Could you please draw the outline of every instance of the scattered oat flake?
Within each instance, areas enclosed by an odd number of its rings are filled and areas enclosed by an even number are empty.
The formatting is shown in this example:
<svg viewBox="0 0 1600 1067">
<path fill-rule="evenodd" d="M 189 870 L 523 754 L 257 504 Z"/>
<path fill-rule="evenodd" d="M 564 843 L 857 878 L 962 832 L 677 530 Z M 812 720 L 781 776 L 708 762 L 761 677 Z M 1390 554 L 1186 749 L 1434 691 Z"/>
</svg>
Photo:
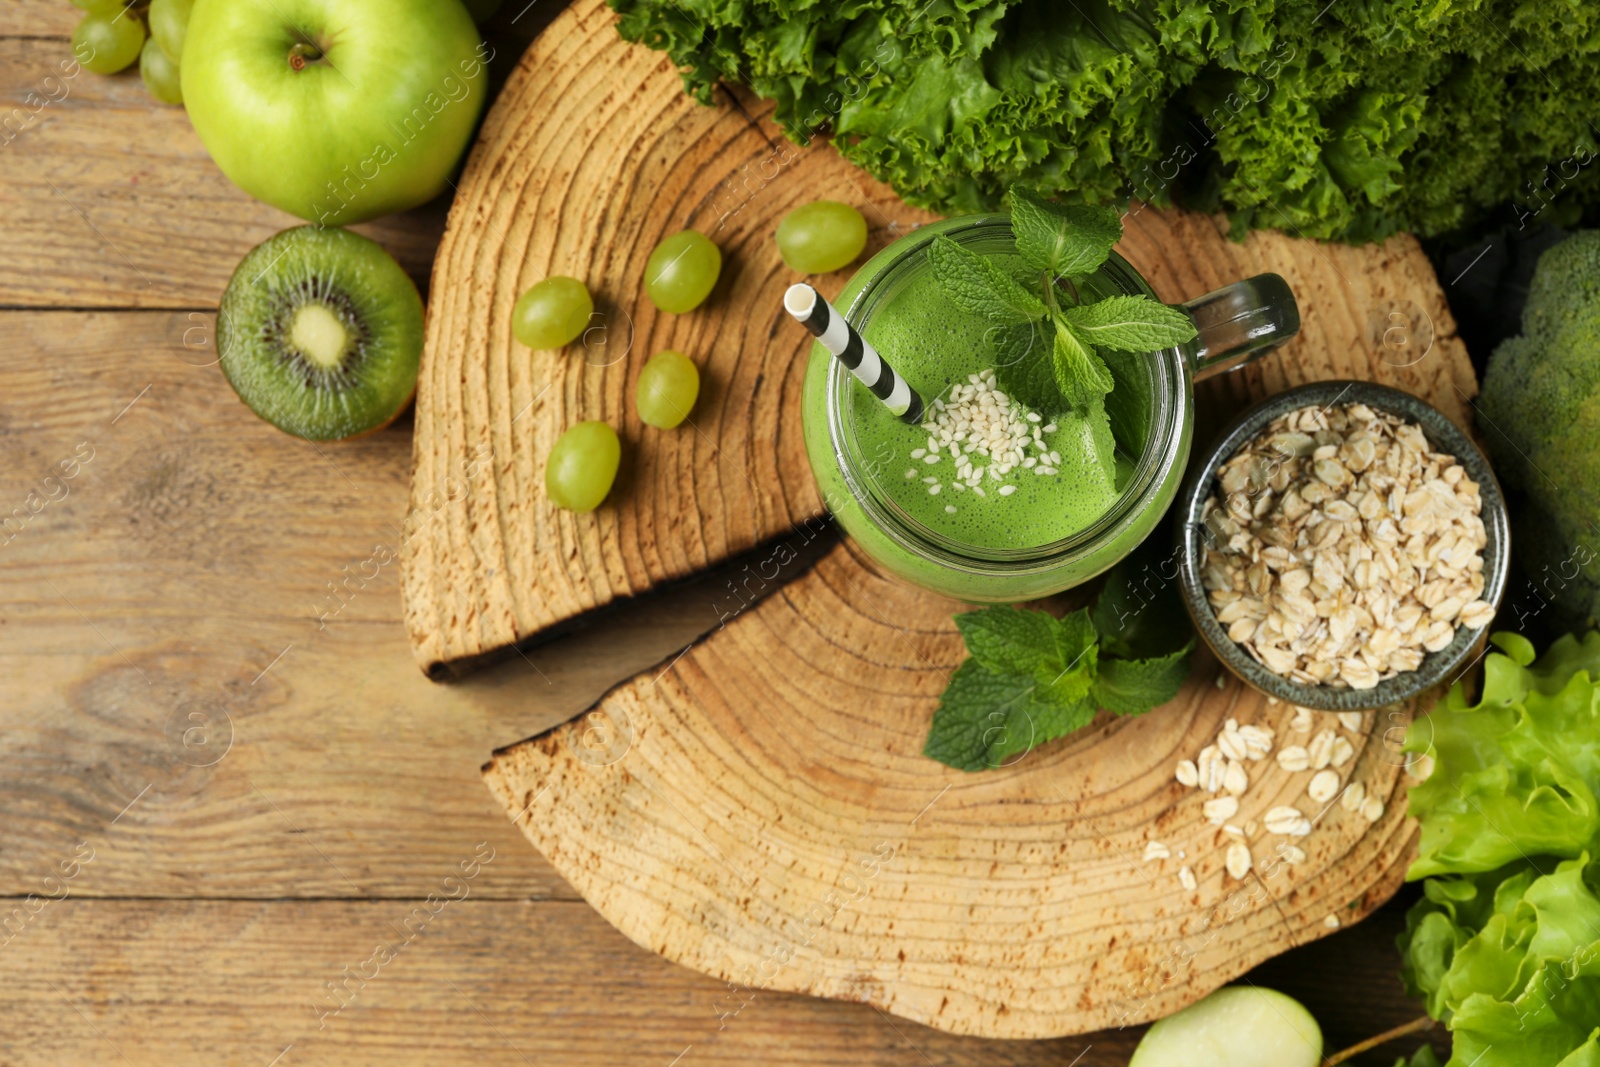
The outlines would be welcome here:
<svg viewBox="0 0 1600 1067">
<path fill-rule="evenodd" d="M 1242 841 L 1236 841 L 1229 845 L 1225 855 L 1225 866 L 1228 873 L 1236 880 L 1243 880 L 1250 870 L 1252 865 L 1252 859 L 1247 845 Z"/>
<path fill-rule="evenodd" d="M 1280 749 L 1277 754 L 1277 762 L 1282 769 L 1292 773 L 1306 770 L 1309 766 L 1309 758 L 1307 749 L 1303 746 L 1297 745 L 1290 745 Z"/>
<path fill-rule="evenodd" d="M 1339 793 L 1340 781 L 1338 773 L 1330 768 L 1315 773 L 1307 789 L 1307 794 L 1312 801 L 1318 804 L 1324 804 L 1333 799 Z"/>
<path fill-rule="evenodd" d="M 1169 858 L 1171 854 L 1168 846 L 1157 840 L 1150 840 L 1146 845 L 1143 854 L 1143 861 L 1148 862 Z"/>
<path fill-rule="evenodd" d="M 1365 716 L 1363 712 L 1356 711 L 1338 712 L 1338 719 L 1341 725 L 1348 731 L 1354 734 L 1361 734 L 1365 720 Z"/>
<path fill-rule="evenodd" d="M 1180 883 L 1184 889 L 1192 891 L 1197 887 L 1197 881 L 1192 869 L 1186 865 L 1181 867 L 1178 873 L 1178 878 Z"/>
<path fill-rule="evenodd" d="M 1202 807 L 1203 814 L 1208 821 L 1215 825 L 1221 825 L 1238 813 L 1239 801 L 1235 796 L 1224 794 L 1206 802 Z"/>
<path fill-rule="evenodd" d="M 1338 929 L 1341 925 L 1340 921 L 1336 915 L 1330 914 L 1323 919 L 1323 925 L 1330 929 Z"/>
<path fill-rule="evenodd" d="M 1185 759 L 1176 764 L 1175 777 L 1180 784 L 1193 788 L 1198 784 L 1199 779 L 1196 765 L 1193 760 Z"/>
</svg>

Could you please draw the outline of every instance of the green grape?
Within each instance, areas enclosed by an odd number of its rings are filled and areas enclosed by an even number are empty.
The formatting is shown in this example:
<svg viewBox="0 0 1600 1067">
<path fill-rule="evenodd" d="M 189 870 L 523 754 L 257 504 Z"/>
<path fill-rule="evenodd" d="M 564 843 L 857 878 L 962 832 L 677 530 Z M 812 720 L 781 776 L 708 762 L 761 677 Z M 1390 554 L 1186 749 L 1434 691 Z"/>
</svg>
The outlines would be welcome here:
<svg viewBox="0 0 1600 1067">
<path fill-rule="evenodd" d="M 670 430 L 683 422 L 696 402 L 699 390 L 699 375 L 695 364 L 679 351 L 665 350 L 650 359 L 641 370 L 636 393 L 636 403 L 639 417 L 646 425 Z"/>
<path fill-rule="evenodd" d="M 153 38 L 145 43 L 140 56 L 140 72 L 147 89 L 153 98 L 162 103 L 176 105 L 182 105 L 182 94 L 179 73 L 179 65 L 170 59 Z"/>
<path fill-rule="evenodd" d="M 73 50 L 82 66 L 97 74 L 113 74 L 123 70 L 139 58 L 145 39 L 144 25 L 137 17 L 129 13 L 116 14 L 90 13 L 79 22 L 72 35 Z"/>
<path fill-rule="evenodd" d="M 513 311 L 513 334 L 523 344 L 532 349 L 551 349 L 564 347 L 583 334 L 593 312 L 593 302 L 590 294 L 582 282 L 572 277 L 553 276 L 531 287 L 517 301 Z"/>
<path fill-rule="evenodd" d="M 786 215 L 777 228 L 776 239 L 782 260 L 793 270 L 804 273 L 827 273 L 846 267 L 861 254 L 867 242 L 867 226 L 863 217 L 855 208 L 841 202 L 822 200 L 803 205 Z"/>
<path fill-rule="evenodd" d="M 564 433 L 552 450 L 545 468 L 546 493 L 556 506 L 577 512 L 593 511 L 605 498 L 613 484 L 620 461 L 620 442 L 613 428 L 602 421 L 587 421 L 576 424 Z"/>
<path fill-rule="evenodd" d="M 701 304 L 714 288 L 720 273 L 721 255 L 716 245 L 698 231 L 686 230 L 664 239 L 651 254 L 646 265 L 646 292 L 654 304 L 663 311 L 678 314 L 686 313 Z"/>
<path fill-rule="evenodd" d="M 124 0 L 70 0 L 73 4 L 83 10 L 96 13 L 109 13 L 114 14 L 125 6 Z"/>
<path fill-rule="evenodd" d="M 158 44 L 164 54 L 176 64 L 181 62 L 183 48 L 190 16 L 194 0 L 151 0 L 147 16 L 151 36 Z"/>
</svg>

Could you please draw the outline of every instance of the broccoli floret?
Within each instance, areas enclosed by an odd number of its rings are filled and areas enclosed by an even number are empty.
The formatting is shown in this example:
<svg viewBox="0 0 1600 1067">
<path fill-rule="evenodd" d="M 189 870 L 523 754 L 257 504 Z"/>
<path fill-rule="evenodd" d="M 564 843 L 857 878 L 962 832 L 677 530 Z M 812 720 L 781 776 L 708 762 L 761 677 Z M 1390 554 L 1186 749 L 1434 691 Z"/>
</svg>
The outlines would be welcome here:
<svg viewBox="0 0 1600 1067">
<path fill-rule="evenodd" d="M 1571 620 L 1592 625 L 1600 615 L 1600 231 L 1584 231 L 1551 248 L 1539 260 L 1523 315 L 1523 335 L 1506 341 L 1491 355 L 1479 404 L 1479 422 L 1497 470 L 1507 485 L 1524 493 L 1529 506 L 1512 509 L 1517 554 L 1538 591 Z"/>
</svg>

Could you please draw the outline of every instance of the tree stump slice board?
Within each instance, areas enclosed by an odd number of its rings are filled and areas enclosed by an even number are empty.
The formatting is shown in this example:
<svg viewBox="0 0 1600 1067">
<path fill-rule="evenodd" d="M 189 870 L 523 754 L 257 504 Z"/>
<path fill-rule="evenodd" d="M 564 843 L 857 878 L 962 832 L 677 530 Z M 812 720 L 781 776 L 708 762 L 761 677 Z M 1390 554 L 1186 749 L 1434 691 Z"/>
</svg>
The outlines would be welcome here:
<svg viewBox="0 0 1600 1067">
<path fill-rule="evenodd" d="M 820 141 L 802 149 L 782 137 L 765 103 L 723 89 L 711 108 L 689 99 L 666 56 L 621 40 L 602 0 L 578 0 L 536 39 L 491 110 L 462 178 L 435 266 L 416 410 L 411 507 L 426 520 L 401 552 L 408 629 L 420 664 L 431 676 L 540 637 L 588 613 L 752 550 L 821 512 L 800 436 L 800 398 L 809 336 L 783 315 L 781 293 L 795 278 L 778 257 L 772 232 L 789 209 L 822 197 L 854 203 L 870 222 L 869 254 L 936 215 L 911 208 Z M 1189 298 L 1261 269 L 1279 270 L 1313 308 L 1300 349 L 1340 345 L 1359 361 L 1388 335 L 1391 349 L 1422 351 L 1415 332 L 1447 333 L 1448 314 L 1429 267 L 1413 241 L 1354 251 L 1268 237 L 1233 245 L 1204 217 L 1146 210 L 1134 217 L 1121 250 L 1165 296 Z M 543 492 L 543 462 L 561 432 L 587 418 L 608 421 L 624 439 L 624 465 L 609 500 L 591 515 L 555 509 Z M 660 314 L 643 294 L 644 263 L 659 239 L 687 227 L 710 234 L 725 256 L 722 276 L 708 303 L 686 315 Z M 581 277 L 597 297 L 593 327 L 565 351 L 530 351 L 514 341 L 510 324 L 515 298 L 530 285 L 554 273 Z M 642 426 L 632 405 L 638 370 L 649 356 L 669 347 L 683 351 L 701 366 L 703 388 L 690 422 L 672 432 Z M 1471 390 L 1465 359 L 1425 359 L 1401 383 L 1450 380 Z M 1279 386 L 1290 380 L 1282 359 L 1249 381 Z M 813 280 L 826 295 L 841 289 L 849 269 Z M 1459 415 L 1465 401 L 1433 389 Z"/>
<path fill-rule="evenodd" d="M 1406 775 L 1392 743 L 1414 708 L 1367 714 L 1343 773 L 1386 802 L 1375 824 L 1337 806 L 1321 815 L 1296 866 L 1273 860 L 1281 838 L 1256 830 L 1256 869 L 1241 883 L 1223 872 L 1223 832 L 1201 818 L 1202 795 L 1173 781 L 1174 762 L 1197 754 L 1228 719 L 1269 724 L 1290 744 L 1290 708 L 1269 705 L 1202 655 L 1179 699 L 1138 719 L 1103 718 L 1001 770 L 965 775 L 919 755 L 932 709 L 963 648 L 950 617 L 960 606 L 881 575 L 845 541 L 802 572 L 797 547 L 825 523 L 799 435 L 800 385 L 810 339 L 783 318 L 779 295 L 790 280 L 770 237 L 790 208 L 823 197 L 856 203 L 868 218 L 875 248 L 933 216 L 907 207 L 825 145 L 789 146 L 761 103 L 729 91 L 711 108 L 689 101 L 666 58 L 620 40 L 601 0 L 578 0 L 533 44 L 488 118 L 463 180 L 436 267 L 417 417 L 412 504 L 439 519 L 404 549 L 407 618 L 419 663 L 432 672 L 526 641 L 591 611 L 761 546 L 710 635 L 672 661 L 618 686 L 583 718 L 494 754 L 484 777 L 526 835 L 599 912 L 637 943 L 730 983 L 722 1017 L 730 1026 L 758 990 L 786 990 L 861 1001 L 947 1031 L 1002 1037 L 1052 1037 L 1167 1015 L 1273 954 L 1365 916 L 1398 887 L 1417 832 L 1403 814 Z M 1120 249 L 1166 300 L 1182 300 L 1266 269 L 1283 274 L 1302 301 L 1303 333 L 1273 357 L 1201 387 L 1198 441 L 1245 402 L 1301 382 L 1350 376 L 1416 392 L 1468 428 L 1476 381 L 1430 265 L 1411 238 L 1351 249 L 1264 232 L 1230 243 L 1215 219 L 1137 207 Z M 589 417 L 610 420 L 626 441 L 624 473 L 606 506 L 590 516 L 559 512 L 542 497 L 542 460 L 565 427 Z M 643 261 L 660 237 L 688 226 L 710 233 L 725 253 L 724 275 L 709 304 L 686 316 L 659 315 L 642 295 Z M 526 286 L 555 272 L 581 276 L 598 296 L 597 334 L 565 352 L 527 352 L 510 338 L 510 307 Z M 642 360 L 671 346 L 698 359 L 706 384 L 692 425 L 665 434 L 639 425 L 630 400 Z M 1307 808 L 1306 781 L 1269 761 L 1254 764 L 1239 825 L 1282 803 Z M 1171 860 L 1142 861 L 1149 840 L 1167 844 Z M 816 281 L 825 294 L 843 285 L 844 273 Z M 1179 867 L 1192 867 L 1196 889 L 1179 884 Z"/>
</svg>

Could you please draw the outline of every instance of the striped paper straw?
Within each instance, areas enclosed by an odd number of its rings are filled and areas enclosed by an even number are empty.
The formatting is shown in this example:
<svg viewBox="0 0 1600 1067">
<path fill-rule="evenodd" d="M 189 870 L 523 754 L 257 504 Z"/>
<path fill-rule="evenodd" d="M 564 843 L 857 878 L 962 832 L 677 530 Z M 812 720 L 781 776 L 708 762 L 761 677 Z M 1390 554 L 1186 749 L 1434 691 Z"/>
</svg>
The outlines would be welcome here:
<svg viewBox="0 0 1600 1067">
<path fill-rule="evenodd" d="M 795 283 L 785 292 L 784 305 L 789 314 L 802 324 L 894 414 L 903 421 L 913 425 L 919 424 L 923 416 L 923 402 L 899 374 L 891 367 L 845 318 L 809 284 Z"/>
</svg>

